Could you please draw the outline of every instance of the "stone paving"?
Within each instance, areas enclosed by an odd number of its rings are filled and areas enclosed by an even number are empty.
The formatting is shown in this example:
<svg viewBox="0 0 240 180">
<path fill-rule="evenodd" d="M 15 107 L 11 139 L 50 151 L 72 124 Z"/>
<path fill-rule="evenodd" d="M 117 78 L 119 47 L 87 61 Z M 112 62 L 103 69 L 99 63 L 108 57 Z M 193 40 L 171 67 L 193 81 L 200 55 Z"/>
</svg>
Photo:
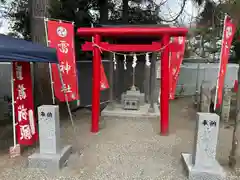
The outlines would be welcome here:
<svg viewBox="0 0 240 180">
<path fill-rule="evenodd" d="M 181 152 L 191 152 L 192 148 L 193 137 L 195 126 L 195 112 L 192 107 L 193 105 L 193 99 L 181 99 L 171 102 L 171 120 L 170 125 L 171 127 L 169 136 L 164 137 L 159 135 L 159 122 L 154 120 L 122 120 L 114 119 L 106 121 L 105 128 L 99 133 L 95 135 L 89 132 L 91 119 L 89 110 L 81 110 L 76 113 L 77 141 L 75 140 L 73 131 L 69 120 L 61 120 L 62 138 L 62 143 L 67 144 L 73 144 L 73 147 L 81 152 L 81 157 L 74 153 L 69 160 L 68 165 L 58 174 L 53 174 L 38 170 L 26 169 L 27 156 L 36 150 L 34 149 L 29 149 L 24 152 L 22 156 L 14 159 L 8 159 L 7 149 L 0 151 L 0 180 L 86 180 L 185 180 L 186 178 L 181 159 Z M 217 160 L 227 169 L 229 180 L 236 180 L 240 178 L 240 171 L 232 172 L 228 170 L 227 166 L 231 142 L 232 128 L 226 129 L 221 128 L 218 149 Z"/>
</svg>

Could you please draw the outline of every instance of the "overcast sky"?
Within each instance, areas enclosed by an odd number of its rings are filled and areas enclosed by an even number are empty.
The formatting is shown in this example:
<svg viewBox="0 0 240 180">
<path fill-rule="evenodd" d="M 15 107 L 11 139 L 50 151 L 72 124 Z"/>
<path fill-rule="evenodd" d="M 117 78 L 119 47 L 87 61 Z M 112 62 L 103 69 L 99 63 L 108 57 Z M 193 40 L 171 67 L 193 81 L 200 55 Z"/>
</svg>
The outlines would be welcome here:
<svg viewBox="0 0 240 180">
<path fill-rule="evenodd" d="M 0 18 L 0 33 L 4 33 L 8 32 L 8 22 L 5 20 Z M 0 11 L 3 11 L 3 9 L 0 5 Z M 11 0 L 5 0 L 8 2 L 9 1 L 10 3 Z"/>
<path fill-rule="evenodd" d="M 177 16 L 179 13 L 183 5 L 183 0 L 168 0 L 167 1 L 163 6 L 163 15 L 161 12 L 161 17 L 162 15 L 164 19 L 170 20 Z M 180 16 L 179 21 L 183 21 L 183 23 L 188 24 L 194 20 L 194 16 L 195 18 L 199 13 L 200 10 L 201 12 L 201 8 L 196 8 L 196 5 L 192 3 L 192 0 L 187 0 L 184 10 L 182 15 Z M 166 0 L 156 0 L 157 3 L 165 2 Z"/>
<path fill-rule="evenodd" d="M 167 2 L 165 3 L 161 9 L 162 10 L 161 15 L 161 17 L 167 20 L 170 20 L 174 18 L 179 12 L 181 8 L 183 0 L 167 0 Z M 187 24 L 194 19 L 193 16 L 196 17 L 196 14 L 197 16 L 199 10 L 193 5 L 192 0 L 187 0 L 186 6 L 185 6 L 183 14 L 181 16 L 179 21 L 182 23 L 181 21 L 183 20 L 183 23 Z M 0 33 L 4 33 L 8 32 L 8 22 L 3 20 L 2 22 L 2 26 L 0 28 Z M 166 0 L 155 0 L 157 4 L 158 3 L 159 4 L 166 1 Z M 10 1 L 12 0 L 7 0 Z"/>
</svg>

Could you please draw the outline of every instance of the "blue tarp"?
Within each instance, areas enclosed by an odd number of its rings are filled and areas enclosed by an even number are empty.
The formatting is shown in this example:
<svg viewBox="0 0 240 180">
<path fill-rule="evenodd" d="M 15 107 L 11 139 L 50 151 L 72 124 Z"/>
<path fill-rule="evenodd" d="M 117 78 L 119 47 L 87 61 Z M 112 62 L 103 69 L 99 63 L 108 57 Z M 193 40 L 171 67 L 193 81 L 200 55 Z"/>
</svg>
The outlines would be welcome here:
<svg viewBox="0 0 240 180">
<path fill-rule="evenodd" d="M 53 63 L 58 63 L 56 49 L 51 48 L 30 42 L 30 41 L 23 40 L 0 34 L 0 62 L 9 62 L 18 61 L 48 63 L 48 62 Z"/>
</svg>

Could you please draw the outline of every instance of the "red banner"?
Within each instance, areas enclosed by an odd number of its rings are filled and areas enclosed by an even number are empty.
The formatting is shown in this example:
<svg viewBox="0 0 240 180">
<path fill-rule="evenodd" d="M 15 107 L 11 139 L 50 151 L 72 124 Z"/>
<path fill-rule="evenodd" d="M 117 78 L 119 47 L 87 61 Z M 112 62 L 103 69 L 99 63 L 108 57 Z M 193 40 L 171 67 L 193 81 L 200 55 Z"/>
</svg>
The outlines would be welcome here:
<svg viewBox="0 0 240 180">
<path fill-rule="evenodd" d="M 14 62 L 12 66 L 13 80 L 13 88 L 14 98 L 13 98 L 16 126 L 16 132 L 18 144 L 27 145 L 31 145 L 36 141 L 38 137 L 36 127 L 36 121 L 34 115 L 34 107 L 33 98 L 32 85 L 31 72 L 30 63 L 26 62 Z"/>
<path fill-rule="evenodd" d="M 100 71 L 101 75 L 100 88 L 101 91 L 109 88 L 109 84 L 104 70 L 103 64 L 101 62 Z"/>
<path fill-rule="evenodd" d="M 170 65 L 169 88 L 169 99 L 174 99 L 175 95 L 176 88 L 181 66 L 184 55 L 185 49 L 185 42 L 186 38 L 184 37 L 174 37 L 170 47 Z M 171 49 L 173 48 L 174 50 Z"/>
<path fill-rule="evenodd" d="M 224 83 L 226 72 L 226 68 L 228 63 L 229 55 L 230 50 L 232 42 L 236 29 L 236 28 L 231 19 L 229 16 L 225 16 L 224 25 L 222 42 L 220 60 L 220 66 L 218 74 L 217 84 L 215 102 L 215 109 L 216 107 L 216 106 L 220 106 L 222 102 L 222 97 L 223 93 Z"/>
<path fill-rule="evenodd" d="M 238 80 L 235 80 L 234 82 L 234 86 L 233 90 L 236 94 L 238 90 Z"/>
<path fill-rule="evenodd" d="M 67 95 L 69 101 L 79 100 L 78 84 L 78 80 L 76 70 L 75 54 L 74 35 L 74 27 L 72 23 L 69 23 L 57 21 L 53 21 L 49 20 L 48 22 L 47 20 L 47 30 L 49 46 L 57 49 L 57 53 L 59 62 L 60 70 L 62 76 L 63 82 L 63 88 L 62 85 L 62 81 L 61 83 L 59 72 L 56 64 L 52 64 L 52 74 L 54 85 L 54 92 L 56 97 L 62 102 L 66 100 L 65 97 L 64 92 L 64 90 Z"/>
</svg>

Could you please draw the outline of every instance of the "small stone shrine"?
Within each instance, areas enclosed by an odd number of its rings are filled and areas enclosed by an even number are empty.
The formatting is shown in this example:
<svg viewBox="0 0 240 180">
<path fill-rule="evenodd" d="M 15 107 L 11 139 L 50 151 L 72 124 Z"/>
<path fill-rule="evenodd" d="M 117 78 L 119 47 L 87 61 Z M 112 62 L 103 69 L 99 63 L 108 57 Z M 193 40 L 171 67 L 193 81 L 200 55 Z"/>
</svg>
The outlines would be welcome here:
<svg viewBox="0 0 240 180">
<path fill-rule="evenodd" d="M 138 90 L 137 90 L 135 86 L 131 86 L 133 87 L 125 93 L 122 94 L 121 102 L 123 109 L 128 110 L 139 110 L 141 105 L 142 107 L 145 103 L 144 98 L 144 93 L 142 93 Z"/>
<path fill-rule="evenodd" d="M 135 85 L 135 70 L 137 63 L 137 57 L 135 54 L 133 57 L 132 69 L 133 67 L 132 84 L 131 90 L 129 90 L 125 93 L 122 94 L 121 99 L 122 102 L 121 103 L 124 110 L 138 110 L 141 108 L 139 107 L 145 104 L 144 99 L 145 95 L 138 90 L 137 89 Z"/>
<path fill-rule="evenodd" d="M 61 145 L 60 138 L 60 134 L 59 111 L 59 106 L 53 105 L 43 105 L 39 107 L 38 108 L 38 113 L 39 131 L 40 151 L 28 157 L 28 163 L 29 168 L 38 168 L 47 170 L 52 172 L 60 170 L 66 163 L 69 157 L 72 152 L 72 147 L 68 145 L 69 146 L 62 147 Z"/>
<path fill-rule="evenodd" d="M 216 159 L 216 151 L 218 138 L 219 128 L 219 115 L 212 113 L 197 113 L 197 124 L 195 138 L 194 143 L 193 154 L 186 153 L 182 153 L 183 162 L 186 167 L 189 180 L 221 180 L 225 179 L 226 175 L 224 170 L 219 164 Z"/>
<path fill-rule="evenodd" d="M 157 105 L 157 99 L 155 99 L 155 89 L 156 83 L 155 85 L 156 77 L 156 54 L 153 54 L 151 62 L 147 52 L 145 56 L 145 61 L 138 61 L 136 53 L 132 55 L 132 64 L 130 64 L 125 55 L 123 65 L 124 70 L 121 65 L 118 69 L 117 66 L 118 62 L 114 53 L 113 56 L 113 60 L 110 65 L 110 98 L 109 96 L 110 101 L 108 105 L 101 113 L 102 120 L 105 119 L 110 119 L 115 118 L 119 119 L 124 118 L 122 119 L 128 118 L 127 119 L 131 118 L 136 119 L 159 119 L 160 114 L 159 109 Z M 117 85 L 116 88 L 113 83 L 114 79 L 117 83 L 120 81 L 119 76 L 119 70 L 123 70 L 123 72 L 127 71 L 127 65 L 131 66 L 131 73 L 132 77 L 131 82 L 131 88 L 125 91 L 125 87 L 123 92 L 117 94 L 121 94 L 119 99 L 115 97 L 117 97 L 115 93 L 120 89 Z M 138 84 L 137 86 L 135 80 L 136 72 L 136 68 L 137 64 L 143 65 L 144 71 L 144 75 L 142 80 L 144 88 L 140 91 L 138 87 L 142 85 Z M 131 56 L 128 57 L 131 59 Z M 116 79 L 112 78 L 115 77 Z"/>
</svg>

